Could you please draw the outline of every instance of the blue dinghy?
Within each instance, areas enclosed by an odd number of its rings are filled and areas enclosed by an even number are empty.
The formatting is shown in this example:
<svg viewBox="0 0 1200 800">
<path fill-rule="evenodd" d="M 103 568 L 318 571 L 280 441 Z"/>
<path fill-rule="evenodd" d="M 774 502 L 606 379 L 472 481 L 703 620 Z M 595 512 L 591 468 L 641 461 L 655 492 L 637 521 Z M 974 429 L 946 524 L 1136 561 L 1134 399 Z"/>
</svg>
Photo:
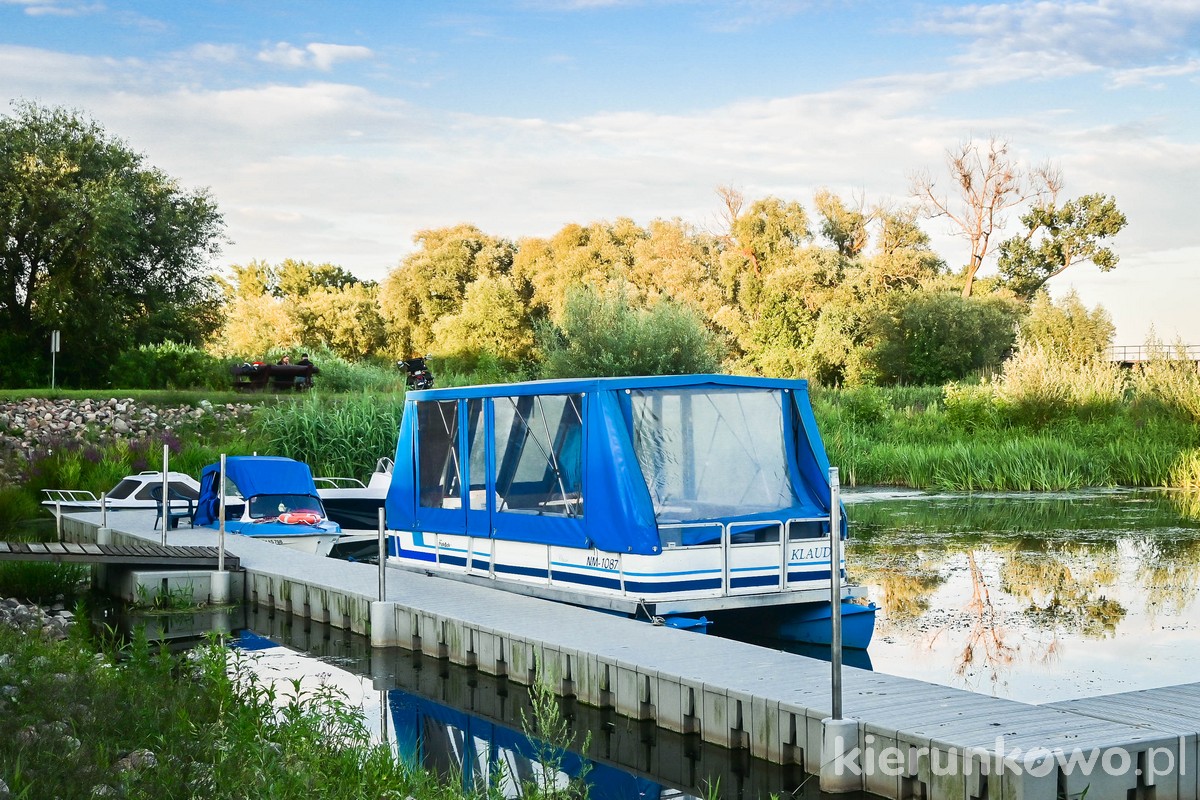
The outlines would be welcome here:
<svg viewBox="0 0 1200 800">
<path fill-rule="evenodd" d="M 262 456 L 226 457 L 226 500 L 225 529 L 232 533 L 252 537 L 305 552 L 326 556 L 341 535 L 341 527 L 327 518 L 309 468 L 306 464 L 289 458 Z M 195 518 L 196 524 L 216 528 L 220 526 L 220 463 L 205 466 L 201 474 L 201 487 Z"/>
<path fill-rule="evenodd" d="M 390 564 L 631 616 L 694 625 L 718 634 L 751 622 L 768 627 L 767 636 L 829 641 L 831 495 L 826 454 L 814 420 L 806 381 L 711 375 L 541 381 L 408 392 L 386 506 Z M 864 605 L 842 639 L 846 646 L 867 647 L 873 628 L 874 606 Z M 846 585 L 843 600 L 862 598 L 861 587 Z"/>
</svg>

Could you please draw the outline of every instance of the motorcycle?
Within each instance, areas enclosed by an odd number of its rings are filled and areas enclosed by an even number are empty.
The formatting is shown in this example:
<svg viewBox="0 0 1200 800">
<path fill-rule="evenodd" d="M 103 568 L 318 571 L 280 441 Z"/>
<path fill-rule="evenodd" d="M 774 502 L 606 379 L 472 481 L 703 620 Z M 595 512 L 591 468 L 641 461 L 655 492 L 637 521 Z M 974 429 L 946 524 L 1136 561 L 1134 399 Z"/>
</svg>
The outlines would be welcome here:
<svg viewBox="0 0 1200 800">
<path fill-rule="evenodd" d="M 434 384 L 434 377 L 426 363 L 428 356 L 397 361 L 397 367 L 406 371 L 406 389 L 420 390 L 432 388 Z"/>
</svg>

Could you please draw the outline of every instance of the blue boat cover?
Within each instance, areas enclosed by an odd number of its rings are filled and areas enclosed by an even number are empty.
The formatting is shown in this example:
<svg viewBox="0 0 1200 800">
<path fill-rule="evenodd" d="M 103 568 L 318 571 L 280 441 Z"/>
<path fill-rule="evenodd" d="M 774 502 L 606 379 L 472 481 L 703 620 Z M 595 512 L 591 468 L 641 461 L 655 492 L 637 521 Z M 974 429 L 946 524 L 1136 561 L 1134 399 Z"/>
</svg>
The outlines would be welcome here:
<svg viewBox="0 0 1200 800">
<path fill-rule="evenodd" d="M 828 458 L 816 426 L 805 381 L 712 374 L 533 381 L 408 392 L 400 428 L 393 477 L 385 506 L 388 529 L 477 536 L 563 546 L 655 555 L 661 548 L 659 523 L 683 530 L 682 544 L 698 544 L 713 533 L 699 522 L 738 521 L 740 530 L 753 530 L 752 522 L 778 523 L 829 516 Z M 689 490 L 700 480 L 719 485 L 720 478 L 683 474 L 672 450 L 709 434 L 700 422 L 692 423 L 692 406 L 676 414 L 675 425 L 688 428 L 678 440 L 635 443 L 635 403 L 640 403 L 641 415 L 657 423 L 661 407 L 693 392 L 693 397 L 719 400 L 695 412 L 724 426 L 728 439 L 751 464 L 771 462 L 778 474 L 741 479 L 755 488 L 770 483 L 769 502 L 743 506 L 722 497 L 707 513 L 703 503 L 694 503 L 683 518 L 669 519 L 667 495 L 659 484 L 686 485 Z M 493 452 L 506 435 L 511 450 L 514 413 L 507 410 L 501 427 L 499 406 L 517 409 L 526 451 L 536 447 L 547 457 L 546 483 L 558 493 L 536 510 L 501 507 L 498 488 L 522 471 Z M 521 398 L 578 397 L 582 428 L 581 487 L 573 487 L 575 478 L 551 453 L 554 434 L 544 416 L 522 415 Z M 435 410 L 424 415 L 442 427 L 432 432 L 457 447 L 445 461 L 441 485 L 459 493 L 451 503 L 421 495 L 419 471 L 435 472 L 438 465 L 421 461 L 418 403 Z M 775 395 L 776 420 L 752 417 L 728 423 L 730 403 L 718 397 L 761 390 L 755 397 Z M 638 452 L 661 468 L 653 497 Z M 581 496 L 580 513 L 552 512 L 548 507 Z M 757 463 L 753 451 L 762 442 L 783 450 Z M 468 411 L 486 422 L 487 436 L 477 436 Z M 575 453 L 564 443 L 560 461 Z M 656 391 L 668 399 L 658 405 Z M 572 495 L 571 488 L 582 488 L 581 495 Z"/>
<path fill-rule="evenodd" d="M 231 456 L 226 458 L 226 477 L 246 500 L 262 494 L 285 494 L 319 496 L 308 464 L 288 458 L 267 456 Z M 206 466 L 202 471 L 200 496 L 197 504 L 196 525 L 208 525 L 217 521 L 219 505 L 219 482 L 220 462 Z"/>
</svg>

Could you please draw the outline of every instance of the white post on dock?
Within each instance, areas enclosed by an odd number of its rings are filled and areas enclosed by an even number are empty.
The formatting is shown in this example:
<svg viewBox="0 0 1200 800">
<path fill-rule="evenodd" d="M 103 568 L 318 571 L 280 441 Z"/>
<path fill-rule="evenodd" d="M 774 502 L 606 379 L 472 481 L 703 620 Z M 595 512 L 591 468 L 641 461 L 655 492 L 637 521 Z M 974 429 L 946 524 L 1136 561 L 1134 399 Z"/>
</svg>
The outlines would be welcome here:
<svg viewBox="0 0 1200 800">
<path fill-rule="evenodd" d="M 170 515 L 170 505 L 168 471 L 169 446 L 164 443 L 163 450 L 162 495 L 161 544 L 166 547 L 167 541 L 167 529 L 169 525 Z"/>
<path fill-rule="evenodd" d="M 831 717 L 822 720 L 822 735 L 820 759 L 819 787 L 822 792 L 843 793 L 862 790 L 861 764 L 854 763 L 859 752 L 859 733 L 857 720 L 842 718 L 842 645 L 841 590 L 841 529 L 840 488 L 838 468 L 832 466 L 829 471 L 830 496 L 831 640 Z"/>
<path fill-rule="evenodd" d="M 378 511 L 378 585 L 379 599 L 371 603 L 370 612 L 370 638 L 372 647 L 392 647 L 400 644 L 396 620 L 396 603 L 386 601 L 386 543 L 385 510 L 381 507 Z"/>
<path fill-rule="evenodd" d="M 61 501 L 56 500 L 55 505 L 56 531 L 56 541 L 60 543 L 64 541 L 62 514 Z"/>
<path fill-rule="evenodd" d="M 101 528 L 107 528 L 107 492 L 102 492 L 100 496 Z"/>
<path fill-rule="evenodd" d="M 841 604 L 841 541 L 840 498 L 839 472 L 837 467 L 831 467 L 829 471 L 830 493 L 830 529 L 831 599 L 831 661 L 832 717 L 836 720 L 842 718 L 842 627 Z"/>
<path fill-rule="evenodd" d="M 378 508 L 378 569 L 379 601 L 386 601 L 386 558 L 385 511 L 383 507 Z"/>
<path fill-rule="evenodd" d="M 230 596 L 231 574 L 225 570 L 225 474 L 225 454 L 221 454 L 220 459 L 220 475 L 219 509 L 220 519 L 218 539 L 217 571 L 210 574 L 210 603 L 217 605 L 222 605 L 229 602 Z"/>
</svg>

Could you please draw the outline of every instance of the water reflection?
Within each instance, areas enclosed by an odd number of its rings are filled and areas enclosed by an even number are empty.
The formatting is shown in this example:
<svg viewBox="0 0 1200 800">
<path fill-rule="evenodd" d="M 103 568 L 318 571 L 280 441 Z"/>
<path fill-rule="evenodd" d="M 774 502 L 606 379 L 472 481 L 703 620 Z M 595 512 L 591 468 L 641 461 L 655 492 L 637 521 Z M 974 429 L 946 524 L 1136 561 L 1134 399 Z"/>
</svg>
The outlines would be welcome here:
<svg viewBox="0 0 1200 800">
<path fill-rule="evenodd" d="M 212 630 L 236 630 L 239 646 L 256 652 L 256 670 L 264 680 L 274 680 L 283 692 L 312 688 L 318 682 L 337 686 L 355 705 L 361 704 L 369 727 L 407 762 L 463 781 L 467 788 L 499 778 L 505 797 L 517 797 L 520 778 L 540 772 L 542 745 L 524 735 L 532 704 L 525 686 L 399 648 L 372 649 L 365 637 L 265 608 L 240 608 L 220 622 L 201 614 L 183 614 L 172 623 L 158 624 L 153 615 L 107 620 L 128 630 L 142 623 L 183 647 Z M 610 709 L 593 708 L 567 700 L 560 701 L 561 714 L 571 725 L 572 748 L 562 754 L 560 784 L 587 766 L 590 798 L 757 798 L 775 795 L 818 800 L 817 779 L 808 777 L 796 766 L 775 765 L 703 742 L 696 736 L 684 736 L 618 716 Z M 871 794 L 849 794 L 846 800 L 870 800 Z M 590 737 L 587 751 L 581 753 L 584 737 Z"/>
<path fill-rule="evenodd" d="M 870 649 L 876 669 L 1034 702 L 1187 681 L 1186 660 L 1200 655 L 1194 604 L 1200 572 L 1200 517 L 1190 515 L 1174 493 L 1110 491 L 1049 495 L 925 496 L 862 502 L 850 494 L 848 512 L 855 534 L 848 556 L 853 577 L 869 586 L 871 598 L 882 607 L 876 637 Z"/>
</svg>

